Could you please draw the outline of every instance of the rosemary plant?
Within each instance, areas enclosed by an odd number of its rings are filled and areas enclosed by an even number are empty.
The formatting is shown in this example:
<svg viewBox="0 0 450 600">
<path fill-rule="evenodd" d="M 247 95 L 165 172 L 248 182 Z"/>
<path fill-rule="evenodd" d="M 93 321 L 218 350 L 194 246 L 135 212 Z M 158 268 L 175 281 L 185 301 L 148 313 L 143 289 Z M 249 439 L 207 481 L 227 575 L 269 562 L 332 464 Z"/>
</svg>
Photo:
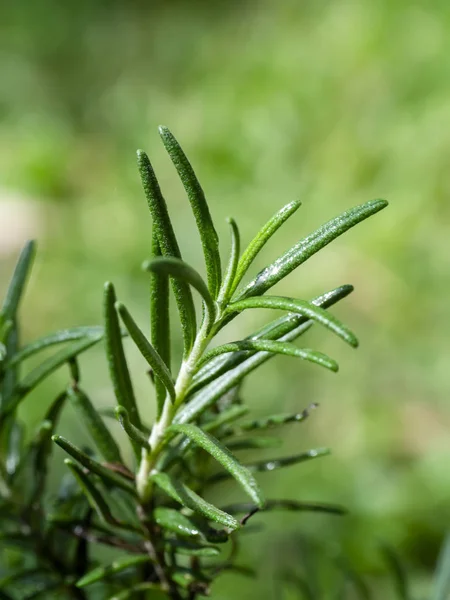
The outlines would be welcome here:
<svg viewBox="0 0 450 600">
<path fill-rule="evenodd" d="M 241 384 L 252 371 L 278 354 L 295 357 L 337 372 L 337 362 L 321 352 L 295 345 L 295 341 L 315 323 L 328 329 L 352 347 L 358 346 L 356 336 L 327 309 L 353 292 L 348 284 L 307 300 L 265 294 L 278 282 L 340 235 L 386 206 L 385 200 L 375 200 L 349 210 L 303 238 L 247 283 L 243 281 L 254 259 L 279 228 L 301 205 L 296 200 L 286 205 L 271 218 L 242 252 L 237 224 L 230 218 L 231 250 L 223 270 L 218 238 L 204 194 L 188 159 L 169 130 L 161 126 L 160 136 L 185 188 L 196 221 L 206 264 L 206 280 L 183 260 L 164 198 L 147 154 L 138 150 L 138 167 L 153 223 L 151 257 L 142 266 L 150 282 L 150 337 L 146 335 L 125 306 L 117 300 L 113 283 L 104 285 L 104 326 L 59 331 L 23 347 L 19 342 L 18 309 L 34 254 L 34 242 L 27 243 L 20 257 L 0 314 L 0 519 L 2 548 L 0 559 L 3 571 L 0 598 L 151 598 L 192 599 L 208 594 L 213 581 L 225 569 L 240 569 L 235 560 L 240 534 L 253 514 L 271 510 L 343 512 L 338 506 L 302 502 L 298 499 L 265 499 L 255 474 L 310 460 L 328 454 L 328 449 L 314 449 L 294 455 L 243 464 L 238 457 L 241 450 L 267 448 L 278 440 L 260 433 L 307 419 L 311 408 L 255 420 L 246 416 L 249 410 L 241 398 Z M 106 415 L 97 410 L 82 387 L 78 357 L 103 339 L 117 406 Z M 51 404 L 31 442 L 24 444 L 23 426 L 16 413 L 21 403 L 41 381 L 64 364 L 69 365 L 69 385 Z M 136 345 L 149 365 L 155 389 L 156 416 L 154 424 L 145 423 L 138 410 L 123 344 L 126 337 Z M 250 336 L 218 346 L 213 344 L 217 334 L 241 312 L 257 308 L 280 309 L 286 313 Z M 90 435 L 94 448 L 85 451 L 55 433 L 59 416 L 67 401 L 74 406 Z M 234 479 L 249 501 L 229 506 L 217 506 L 207 500 L 210 486 L 227 478 Z M 66 451 L 68 472 L 55 497 L 47 493 L 47 470 L 54 443 Z M 177 306 L 183 339 L 183 357 L 178 369 L 172 366 L 169 315 L 170 286 Z M 124 463 L 121 450 L 104 421 L 109 415 L 119 420 L 128 437 L 134 457 L 133 465 Z M 31 356 L 62 343 L 64 347 L 20 378 L 19 368 Z M 99 566 L 90 547 L 100 544 L 116 549 L 118 556 L 111 563 Z M 192 291 L 200 295 L 203 308 L 201 316 L 196 313 Z M 20 546 L 20 555 L 9 549 Z"/>
</svg>

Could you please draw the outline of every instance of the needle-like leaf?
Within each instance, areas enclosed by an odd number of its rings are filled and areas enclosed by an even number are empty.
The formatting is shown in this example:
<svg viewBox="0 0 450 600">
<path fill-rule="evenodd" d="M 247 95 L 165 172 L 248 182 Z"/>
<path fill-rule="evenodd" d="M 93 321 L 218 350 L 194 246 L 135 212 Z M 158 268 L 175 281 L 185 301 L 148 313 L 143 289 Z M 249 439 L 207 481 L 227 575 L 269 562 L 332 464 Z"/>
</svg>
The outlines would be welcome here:
<svg viewBox="0 0 450 600">
<path fill-rule="evenodd" d="M 357 348 L 358 342 L 354 334 L 337 319 L 327 311 L 317 306 L 311 302 L 278 296 L 264 296 L 260 297 L 251 297 L 233 303 L 229 305 L 226 311 L 227 313 L 239 312 L 251 308 L 266 308 L 283 310 L 298 314 L 311 320 L 319 323 L 332 331 L 342 339 L 352 346 Z"/>
<path fill-rule="evenodd" d="M 79 414 L 100 453 L 107 462 L 114 463 L 121 463 L 122 460 L 119 449 L 112 435 L 88 397 L 77 385 L 69 387 L 67 392 L 69 400 Z"/>
<path fill-rule="evenodd" d="M 185 283 L 193 287 L 199 292 L 203 299 L 208 323 L 212 323 L 215 313 L 215 304 L 209 292 L 205 282 L 195 269 L 180 259 L 172 257 L 160 257 L 146 262 L 142 265 L 144 270 L 162 273 Z"/>
<path fill-rule="evenodd" d="M 196 537 L 202 535 L 197 525 L 186 516 L 179 511 L 161 506 L 155 509 L 154 514 L 155 521 L 159 526 L 180 536 L 187 537 Z"/>
<path fill-rule="evenodd" d="M 312 502 L 304 502 L 293 500 L 278 499 L 274 500 L 267 500 L 265 506 L 260 510 L 256 505 L 249 503 L 240 503 L 229 505 L 222 509 L 225 510 L 231 514 L 265 512 L 279 511 L 296 512 L 317 512 L 334 514 L 339 515 L 343 515 L 347 514 L 347 510 L 341 506 L 332 504 Z"/>
<path fill-rule="evenodd" d="M 224 446 L 218 440 L 195 425 L 191 424 L 180 424 L 169 427 L 168 432 L 183 434 L 208 453 L 235 479 L 258 506 L 264 506 L 264 499 L 258 484 L 248 469 L 241 465 L 235 456 Z"/>
<path fill-rule="evenodd" d="M 137 154 L 139 171 L 153 221 L 154 233 L 157 237 L 161 254 L 165 257 L 173 257 L 181 259 L 181 255 L 168 212 L 167 207 L 151 164 L 145 152 L 138 150 Z M 186 357 L 192 347 L 196 333 L 196 327 L 195 310 L 192 296 L 189 286 L 185 282 L 173 277 L 172 283 L 183 332 L 184 346 L 184 353 Z"/>
<path fill-rule="evenodd" d="M 300 201 L 296 200 L 287 204 L 272 217 L 257 234 L 247 247 L 240 258 L 230 295 L 232 295 L 243 278 L 248 269 L 258 254 L 264 246 L 285 221 L 296 212 L 301 205 Z"/>
<path fill-rule="evenodd" d="M 131 421 L 135 426 L 139 427 L 141 423 L 123 347 L 118 317 L 115 309 L 116 297 L 114 286 L 110 283 L 106 283 L 104 290 L 104 304 L 105 336 L 106 350 L 110 376 L 112 381 L 116 398 L 119 405 L 124 406 L 128 413 Z"/>
<path fill-rule="evenodd" d="M 217 233 L 214 227 L 204 192 L 188 159 L 175 138 L 167 127 L 161 126 L 159 132 L 165 147 L 179 175 L 188 196 L 197 225 L 201 240 L 206 264 L 209 291 L 212 297 L 216 298 L 218 293 L 221 281 L 221 263 L 219 249 L 219 242 Z"/>
<path fill-rule="evenodd" d="M 14 270 L 12 278 L 8 287 L 2 308 L 0 312 L 0 321 L 3 322 L 7 320 L 15 320 L 20 301 L 23 294 L 26 282 L 30 272 L 35 253 L 35 242 L 31 240 L 27 242 L 22 250 Z"/>
<path fill-rule="evenodd" d="M 218 300 L 218 305 L 226 305 L 233 292 L 233 284 L 238 266 L 240 251 L 240 235 L 238 227 L 234 219 L 228 217 L 227 221 L 230 226 L 231 240 L 231 245 L 230 254 Z"/>
<path fill-rule="evenodd" d="M 170 476 L 166 473 L 156 473 L 150 476 L 151 480 L 155 482 L 164 492 L 174 500 L 184 506 L 204 516 L 208 519 L 224 526 L 232 530 L 239 528 L 239 522 L 233 517 L 222 511 L 199 496 L 192 490 L 183 483 Z"/>
<path fill-rule="evenodd" d="M 123 322 L 133 340 L 143 356 L 151 367 L 156 377 L 160 379 L 164 385 L 173 401 L 175 400 L 176 394 L 171 374 L 169 370 L 156 350 L 149 341 L 134 320 L 125 306 L 121 303 L 116 303 L 116 307 Z"/>
<path fill-rule="evenodd" d="M 125 408 L 119 405 L 115 410 L 115 414 L 122 427 L 130 439 L 137 459 L 140 459 L 142 453 L 140 449 L 145 448 L 150 451 L 150 448 L 148 440 L 144 433 L 137 428 L 130 422 L 128 414 Z"/>
<path fill-rule="evenodd" d="M 151 559 L 148 554 L 142 554 L 144 555 L 127 556 L 116 559 L 110 564 L 105 566 L 100 566 L 90 571 L 77 581 L 76 585 L 78 588 L 82 588 L 115 575 L 133 567 L 149 562 Z"/>
<path fill-rule="evenodd" d="M 309 258 L 342 234 L 365 219 L 378 212 L 387 206 L 387 201 L 379 199 L 371 201 L 353 208 L 326 223 L 314 232 L 302 240 L 280 257 L 273 263 L 261 271 L 238 295 L 238 300 L 251 296 L 259 296 L 263 294 Z"/>
</svg>

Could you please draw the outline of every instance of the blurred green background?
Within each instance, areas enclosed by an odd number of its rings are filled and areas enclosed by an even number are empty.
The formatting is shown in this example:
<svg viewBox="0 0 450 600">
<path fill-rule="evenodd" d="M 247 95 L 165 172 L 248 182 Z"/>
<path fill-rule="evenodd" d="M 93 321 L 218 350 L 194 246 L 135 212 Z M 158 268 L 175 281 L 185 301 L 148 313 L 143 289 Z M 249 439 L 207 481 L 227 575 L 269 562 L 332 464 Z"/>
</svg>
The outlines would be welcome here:
<svg viewBox="0 0 450 600">
<path fill-rule="evenodd" d="M 278 293 L 308 298 L 346 282 L 355 284 L 355 293 L 334 311 L 358 333 L 361 345 L 356 353 L 320 330 L 308 334 L 308 344 L 338 359 L 342 368 L 337 376 L 291 359 L 276 359 L 248 381 L 245 394 L 256 415 L 301 409 L 314 400 L 321 405 L 308 422 L 290 429 L 282 454 L 318 446 L 332 446 L 333 456 L 261 477 L 267 495 L 338 502 L 348 505 L 351 515 L 343 519 L 305 515 L 266 518 L 267 528 L 260 538 L 249 536 L 240 562 L 261 568 L 257 585 L 227 574 L 213 589 L 214 599 L 278 598 L 272 571 L 280 556 L 296 565 L 297 536 L 307 536 L 332 556 L 342 552 L 359 572 L 370 576 L 381 597 L 388 599 L 379 552 L 380 541 L 393 545 L 407 565 L 419 593 L 426 594 L 431 569 L 450 520 L 450 373 L 449 369 L 450 209 L 450 3 L 443 0 L 353 0 L 219 1 L 80 0 L 76 2 L 8 0 L 2 5 L 0 23 L 0 288 L 4 290 L 20 246 L 29 236 L 39 239 L 38 260 L 23 309 L 25 341 L 61 327 L 101 322 L 102 283 L 109 279 L 143 326 L 148 327 L 148 285 L 139 265 L 150 254 L 150 221 L 135 165 L 135 150 L 141 146 L 150 154 L 166 196 L 185 259 L 204 268 L 187 199 L 158 137 L 157 124 L 170 126 L 191 159 L 209 200 L 225 254 L 228 249 L 227 215 L 237 219 L 245 243 L 282 204 L 299 197 L 304 205 L 265 249 L 256 267 L 261 267 L 315 227 L 349 207 L 379 196 L 390 200 L 390 207 L 333 243 L 278 286 Z M 100 348 L 83 358 L 84 384 L 99 405 L 110 406 L 114 401 Z M 61 371 L 24 403 L 22 416 L 34 427 L 47 404 L 67 380 Z M 152 394 L 139 355 L 128 348 L 142 410 L 152 419 Z M 228 328 L 228 340 L 248 334 L 262 322 L 264 315 L 248 313 Z M 68 409 L 60 430 L 74 438 L 84 440 L 82 429 Z M 53 473 L 55 483 L 62 473 L 62 456 L 58 454 Z"/>
</svg>

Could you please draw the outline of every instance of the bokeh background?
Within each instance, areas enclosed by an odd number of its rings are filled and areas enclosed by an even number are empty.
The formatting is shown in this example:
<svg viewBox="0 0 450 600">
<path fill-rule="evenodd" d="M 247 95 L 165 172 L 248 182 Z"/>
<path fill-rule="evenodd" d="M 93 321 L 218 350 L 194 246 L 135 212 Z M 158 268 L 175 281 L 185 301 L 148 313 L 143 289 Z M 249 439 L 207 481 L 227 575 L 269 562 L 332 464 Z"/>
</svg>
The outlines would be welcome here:
<svg viewBox="0 0 450 600">
<path fill-rule="evenodd" d="M 276 359 L 248 381 L 245 392 L 255 415 L 301 409 L 313 401 L 321 406 L 306 423 L 291 427 L 279 455 L 316 446 L 331 446 L 333 456 L 260 477 L 268 495 L 344 503 L 352 513 L 344 519 L 311 515 L 267 516 L 261 537 L 248 536 L 240 562 L 260 568 L 257 584 L 228 574 L 213 588 L 214 599 L 278 598 L 273 569 L 282 561 L 303 568 L 300 537 L 318 547 L 318 561 L 343 555 L 357 571 L 372 580 L 378 598 L 391 598 L 379 549 L 382 542 L 393 546 L 407 566 L 417 594 L 426 595 L 437 551 L 450 522 L 450 373 L 449 366 L 450 324 L 448 295 L 450 272 L 450 4 L 443 0 L 346 0 L 208 1 L 80 0 L 76 2 L 8 0 L 2 4 L 0 23 L 0 290 L 4 290 L 19 249 L 29 236 L 39 240 L 38 258 L 23 310 L 25 341 L 57 328 L 101 322 L 102 282 L 114 280 L 120 297 L 144 327 L 148 327 L 148 285 L 139 265 L 150 253 L 150 221 L 135 165 L 135 149 L 142 147 L 150 154 L 168 202 L 185 259 L 204 268 L 187 200 L 157 134 L 157 124 L 170 126 L 191 159 L 209 200 L 225 254 L 228 248 L 227 216 L 236 217 L 245 243 L 282 204 L 299 197 L 304 205 L 257 259 L 260 268 L 314 228 L 349 207 L 380 196 L 390 201 L 389 208 L 340 238 L 279 285 L 278 293 L 308 298 L 346 282 L 355 284 L 355 293 L 334 310 L 359 334 L 361 347 L 355 352 L 320 330 L 308 334 L 308 344 L 339 359 L 341 370 L 337 376 L 291 359 Z M 99 406 L 111 406 L 114 401 L 100 347 L 82 359 L 84 384 Z M 33 427 L 68 375 L 61 371 L 24 402 L 23 417 Z M 140 357 L 129 346 L 128 354 L 143 412 L 152 419 L 153 398 Z M 229 328 L 229 340 L 249 333 L 263 322 L 264 315 L 248 313 Z M 62 433 L 83 441 L 82 428 L 68 409 L 61 426 Z M 60 454 L 52 470 L 55 484 L 62 473 Z"/>
</svg>

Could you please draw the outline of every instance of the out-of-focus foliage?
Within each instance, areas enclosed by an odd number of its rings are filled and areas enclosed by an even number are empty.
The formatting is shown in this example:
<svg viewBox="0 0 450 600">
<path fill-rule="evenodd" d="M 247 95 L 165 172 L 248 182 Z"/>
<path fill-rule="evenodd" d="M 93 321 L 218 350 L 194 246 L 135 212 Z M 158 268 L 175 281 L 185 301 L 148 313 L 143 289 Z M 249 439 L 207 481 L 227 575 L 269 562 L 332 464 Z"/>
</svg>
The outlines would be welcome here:
<svg viewBox="0 0 450 600">
<path fill-rule="evenodd" d="M 342 353 L 340 378 L 319 377 L 294 361 L 277 361 L 246 385 L 259 399 L 262 416 L 270 406 L 289 413 L 312 401 L 321 403 L 299 441 L 296 431 L 290 438 L 290 449 L 325 443 L 334 449 L 333 457 L 304 467 L 301 478 L 271 479 L 279 496 L 297 488 L 317 497 L 347 504 L 353 515 L 324 531 L 373 577 L 380 570 L 376 535 L 398 549 L 419 580 L 435 559 L 450 512 L 450 483 L 447 473 L 450 421 L 447 351 L 450 329 L 447 306 L 450 266 L 448 255 L 450 115 L 449 91 L 450 57 L 450 6 L 441 0 L 407 2 L 402 0 L 238 2 L 78 2 L 76 7 L 54 0 L 9 0 L 2 6 L 0 24 L 0 111 L 0 284 L 3 291 L 17 251 L 26 237 L 39 237 L 41 254 L 24 308 L 24 340 L 31 340 L 49 330 L 100 320 L 99 302 L 103 280 L 113 279 L 121 298 L 137 318 L 143 317 L 147 283 L 137 267 L 151 248 L 145 204 L 135 201 L 140 191 L 132 156 L 143 145 L 154 156 L 154 126 L 165 122 L 184 142 L 204 187 L 223 240 L 226 216 L 238 216 L 244 245 L 278 206 L 299 198 L 304 203 L 294 219 L 284 225 L 285 236 L 274 237 L 266 251 L 278 255 L 330 215 L 376 195 L 388 198 L 392 207 L 374 227 L 350 233 L 276 288 L 276 293 L 310 298 L 321 291 L 316 273 L 331 286 L 351 281 L 356 289 L 348 303 L 337 311 L 360 334 L 361 353 Z M 186 260 L 198 264 L 202 246 L 190 240 L 192 220 L 182 187 L 174 179 L 171 163 L 155 155 L 162 186 L 177 208 L 171 213 Z M 97 405 L 110 405 L 111 396 L 101 352 L 94 349 L 83 370 Z M 28 401 L 26 417 L 32 425 L 60 388 L 59 374 Z M 305 516 L 298 528 L 322 539 L 321 520 Z M 81 428 L 69 417 L 62 419 L 63 434 L 82 438 Z M 245 556 L 249 564 L 261 564 L 267 547 L 262 544 Z M 257 312 L 247 314 L 248 333 L 261 323 Z M 138 353 L 131 354 L 131 366 L 137 373 L 143 365 Z M 237 585 L 231 577 L 223 586 L 223 598 Z M 252 597 L 251 587 L 241 581 L 242 598 Z M 142 395 L 148 384 L 142 376 L 137 385 Z M 274 516 L 268 534 L 283 523 Z M 311 343 L 318 347 L 323 339 L 313 332 Z M 62 473 L 56 467 L 50 475 L 56 483 Z M 260 594 L 271 594 L 262 577 Z M 266 255 L 263 251 L 256 265 L 263 267 Z"/>
</svg>

